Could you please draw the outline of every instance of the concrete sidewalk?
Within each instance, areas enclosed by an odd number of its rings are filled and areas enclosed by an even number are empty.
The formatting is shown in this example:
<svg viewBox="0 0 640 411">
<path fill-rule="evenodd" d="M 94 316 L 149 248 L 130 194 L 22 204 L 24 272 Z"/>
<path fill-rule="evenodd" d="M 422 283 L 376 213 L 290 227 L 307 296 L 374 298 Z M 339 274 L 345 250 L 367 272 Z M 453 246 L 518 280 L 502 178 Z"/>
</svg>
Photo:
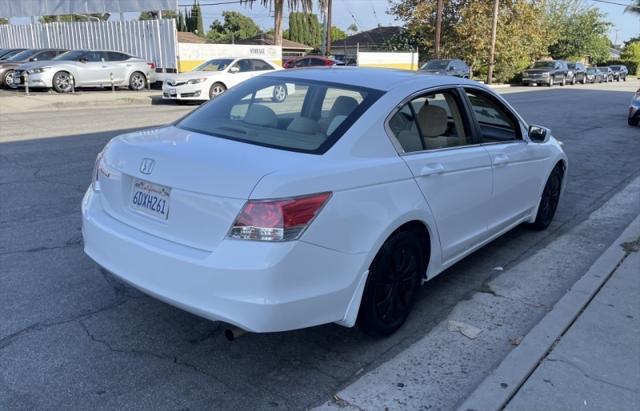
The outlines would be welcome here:
<svg viewBox="0 0 640 411">
<path fill-rule="evenodd" d="M 640 410 L 640 252 L 640 240 L 636 240 L 635 252 L 630 252 L 574 323 L 563 336 L 507 405 L 505 410 L 604 410 L 633 411 Z"/>
<path fill-rule="evenodd" d="M 540 322 L 459 407 L 457 411 L 525 410 L 599 410 L 640 411 L 640 217 L 638 217 Z"/>
<path fill-rule="evenodd" d="M 37 91 L 27 95 L 23 92 L 15 92 L 3 91 L 0 95 L 0 114 L 6 114 L 30 112 L 99 107 L 106 107 L 136 105 L 148 106 L 158 104 L 163 104 L 161 90 L 153 90 L 134 91 L 118 89 L 114 92 L 104 89 L 97 90 L 82 90 L 75 93 L 62 94 Z"/>
</svg>

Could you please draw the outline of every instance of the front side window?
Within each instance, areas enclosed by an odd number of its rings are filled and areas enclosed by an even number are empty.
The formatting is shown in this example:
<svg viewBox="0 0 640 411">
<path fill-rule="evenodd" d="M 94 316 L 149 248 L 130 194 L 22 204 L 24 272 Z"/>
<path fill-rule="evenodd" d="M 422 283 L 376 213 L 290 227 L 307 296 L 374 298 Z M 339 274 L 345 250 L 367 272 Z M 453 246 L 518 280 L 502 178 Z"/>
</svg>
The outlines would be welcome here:
<svg viewBox="0 0 640 411">
<path fill-rule="evenodd" d="M 60 61 L 79 61 L 79 59 L 83 57 L 86 53 L 86 51 L 78 50 L 74 50 L 76 51 L 69 51 L 59 55 L 53 60 Z"/>
<path fill-rule="evenodd" d="M 465 129 L 457 94 L 453 91 L 443 91 L 423 95 L 416 98 L 407 103 L 390 119 L 388 124 L 390 129 L 406 153 L 413 152 L 458 147 L 470 144 L 469 135 Z"/>
<path fill-rule="evenodd" d="M 234 66 L 238 68 L 238 72 L 250 72 L 253 70 L 253 66 L 251 60 L 247 59 L 242 59 L 237 62 Z"/>
<path fill-rule="evenodd" d="M 487 143 L 506 142 L 521 139 L 519 123 L 510 111 L 494 98 L 489 96 L 484 93 L 473 90 L 466 90 L 467 95 L 474 115 L 480 129 L 482 143 Z"/>
<path fill-rule="evenodd" d="M 178 122 L 177 127 L 218 137 L 286 150 L 322 154 L 332 146 L 351 126 L 383 93 L 382 91 L 339 84 L 299 79 L 263 76 L 253 78 L 234 87 Z M 286 98 L 283 100 L 276 98 L 282 86 L 286 88 Z"/>
</svg>

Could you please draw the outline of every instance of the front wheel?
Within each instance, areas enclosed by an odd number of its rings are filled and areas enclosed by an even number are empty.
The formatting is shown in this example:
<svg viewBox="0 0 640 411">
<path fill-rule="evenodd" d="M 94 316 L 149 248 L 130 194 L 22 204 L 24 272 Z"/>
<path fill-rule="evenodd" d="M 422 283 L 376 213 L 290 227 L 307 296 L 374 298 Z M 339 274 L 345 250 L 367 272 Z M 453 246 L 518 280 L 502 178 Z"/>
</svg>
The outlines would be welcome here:
<svg viewBox="0 0 640 411">
<path fill-rule="evenodd" d="M 553 219 L 559 203 L 563 173 L 561 166 L 557 165 L 552 172 L 546 184 L 542 195 L 540 201 L 536 218 L 533 225 L 536 229 L 543 230 L 547 228 L 551 223 Z"/>
<path fill-rule="evenodd" d="M 147 80 L 144 74 L 139 72 L 135 72 L 130 75 L 129 84 L 129 86 L 130 90 L 137 91 L 143 90 L 146 86 L 147 84 Z"/>
<path fill-rule="evenodd" d="M 554 78 L 555 77 L 551 76 L 548 83 L 547 84 L 548 87 L 553 87 L 554 85 Z"/>
<path fill-rule="evenodd" d="M 575 85 L 577 81 L 576 80 L 576 76 L 574 75 L 571 82 L 572 85 Z"/>
<path fill-rule="evenodd" d="M 367 281 L 359 310 L 358 323 L 361 328 L 369 334 L 377 336 L 385 336 L 393 333 L 400 328 L 407 318 L 413 306 L 421 280 L 426 268 L 424 250 L 419 236 L 411 231 L 401 231 L 392 235 L 383 245 L 371 264 Z"/>
<path fill-rule="evenodd" d="M 224 85 L 224 84 L 217 82 L 212 85 L 209 91 L 209 99 L 211 100 L 220 95 L 224 93 L 227 89 Z"/>
<path fill-rule="evenodd" d="M 561 86 L 565 86 L 567 83 L 567 78 L 568 77 L 564 76 L 562 78 Z"/>
<path fill-rule="evenodd" d="M 279 85 L 274 86 L 273 90 L 272 101 L 280 103 L 285 101 L 288 93 L 286 85 L 281 84 Z"/>
<path fill-rule="evenodd" d="M 73 82 L 74 82 L 73 78 L 70 73 L 64 71 L 60 71 L 53 76 L 52 85 L 55 91 L 59 93 L 67 93 L 71 91 L 73 87 Z"/>
</svg>

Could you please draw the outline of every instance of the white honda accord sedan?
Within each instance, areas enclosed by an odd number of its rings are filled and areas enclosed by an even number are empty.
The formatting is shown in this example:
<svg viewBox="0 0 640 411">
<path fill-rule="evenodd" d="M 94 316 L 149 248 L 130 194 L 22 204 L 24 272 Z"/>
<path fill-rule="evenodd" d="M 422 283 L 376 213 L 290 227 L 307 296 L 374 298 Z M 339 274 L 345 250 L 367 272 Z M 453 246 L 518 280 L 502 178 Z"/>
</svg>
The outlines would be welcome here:
<svg viewBox="0 0 640 411">
<path fill-rule="evenodd" d="M 426 75 L 418 72 L 355 68 L 315 68 L 268 73 L 240 84 L 170 126 L 121 135 L 110 141 L 97 158 L 92 183 L 82 201 L 84 251 L 107 271 L 156 298 L 206 318 L 223 321 L 252 332 L 284 331 L 334 322 L 349 327 L 358 324 L 372 334 L 387 335 L 398 329 L 410 313 L 419 285 L 522 222 L 543 230 L 552 222 L 567 174 L 567 158 L 560 143 L 543 127 L 528 124 L 510 105 L 487 87 L 465 79 Z M 266 89 L 284 83 L 294 84 L 296 93 L 282 102 L 257 97 Z"/>
</svg>

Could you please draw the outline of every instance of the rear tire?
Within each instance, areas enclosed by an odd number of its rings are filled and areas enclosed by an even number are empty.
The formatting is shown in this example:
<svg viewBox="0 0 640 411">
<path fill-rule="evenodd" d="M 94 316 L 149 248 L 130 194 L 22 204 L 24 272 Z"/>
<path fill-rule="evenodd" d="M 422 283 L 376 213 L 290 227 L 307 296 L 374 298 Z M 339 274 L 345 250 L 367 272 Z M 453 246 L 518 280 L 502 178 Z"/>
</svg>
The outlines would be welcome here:
<svg viewBox="0 0 640 411">
<path fill-rule="evenodd" d="M 565 76 L 563 76 L 561 84 L 561 86 L 564 86 L 562 87 L 566 86 L 567 82 L 567 77 Z"/>
<path fill-rule="evenodd" d="M 18 88 L 14 85 L 13 80 L 16 71 L 12 70 L 8 70 L 4 75 L 2 79 L 2 83 L 5 87 L 13 89 Z"/>
<path fill-rule="evenodd" d="M 556 165 L 548 179 L 541 197 L 535 221 L 534 220 L 533 227 L 539 230 L 544 230 L 550 225 L 553 219 L 559 203 L 561 189 L 562 185 L 563 171 L 560 165 Z"/>
<path fill-rule="evenodd" d="M 360 306 L 357 323 L 366 333 L 376 336 L 387 336 L 398 330 L 406 320 L 414 304 L 416 295 L 426 268 L 424 249 L 421 238 L 415 233 L 407 230 L 398 232 L 389 237 L 383 245 L 371 264 L 367 281 Z"/>
<path fill-rule="evenodd" d="M 550 76 L 549 82 L 547 84 L 548 87 L 553 87 L 554 85 L 554 80 L 553 76 Z"/>
<path fill-rule="evenodd" d="M 131 74 L 129 80 L 129 89 L 134 91 L 138 91 L 142 90 L 146 87 L 147 83 L 147 80 L 144 74 L 136 71 Z"/>
</svg>

